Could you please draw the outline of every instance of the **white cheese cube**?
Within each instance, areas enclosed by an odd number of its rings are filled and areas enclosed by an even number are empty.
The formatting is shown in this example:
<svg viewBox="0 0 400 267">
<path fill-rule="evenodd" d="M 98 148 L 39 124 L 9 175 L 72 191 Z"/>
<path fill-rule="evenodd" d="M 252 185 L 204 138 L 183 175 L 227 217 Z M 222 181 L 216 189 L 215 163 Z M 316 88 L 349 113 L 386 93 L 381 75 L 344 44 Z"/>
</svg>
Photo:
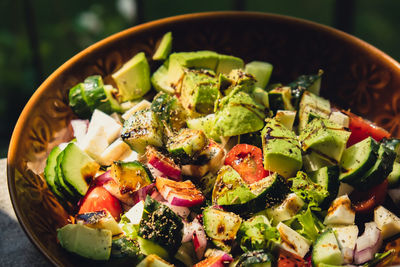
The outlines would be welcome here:
<svg viewBox="0 0 400 267">
<path fill-rule="evenodd" d="M 120 136 L 120 133 L 122 129 L 122 125 L 119 123 L 114 119 L 105 113 L 101 111 L 96 109 L 93 113 L 89 124 L 88 131 L 88 135 L 91 131 L 95 131 L 97 127 L 103 127 L 105 131 L 105 135 L 109 144 L 111 143 Z"/>
<path fill-rule="evenodd" d="M 70 122 L 73 129 L 74 135 L 78 143 L 82 142 L 87 132 L 88 128 L 88 124 L 89 124 L 88 120 L 82 120 L 76 119 L 78 120 L 71 120 L 71 122 Z"/>
<path fill-rule="evenodd" d="M 140 222 L 143 214 L 144 208 L 144 200 L 140 201 L 127 212 L 126 211 L 125 216 L 129 219 L 131 224 L 138 225 Z"/>
<path fill-rule="evenodd" d="M 85 152 L 90 156 L 97 161 L 100 159 L 101 155 L 105 150 L 108 147 L 109 143 L 108 144 L 106 133 L 103 126 L 98 126 L 100 127 L 93 128 L 89 131 L 80 143 L 78 143 L 78 146 Z"/>
<path fill-rule="evenodd" d="M 294 193 L 290 193 L 282 203 L 274 207 L 267 209 L 267 214 L 269 218 L 270 219 L 271 219 L 274 225 L 278 224 L 279 222 L 287 220 L 294 216 L 305 204 L 303 200 L 296 194 Z"/>
<path fill-rule="evenodd" d="M 344 261 L 346 263 L 352 263 L 353 261 L 353 254 L 355 247 L 359 231 L 358 227 L 356 225 L 340 226 L 334 225 L 336 226 L 331 226 L 334 231 L 336 235 L 337 239 L 338 242 L 343 255 Z"/>
<path fill-rule="evenodd" d="M 277 225 L 277 230 L 279 231 L 282 241 L 282 245 L 281 243 L 282 248 L 288 251 L 296 254 L 303 258 L 307 253 L 309 250 L 311 242 L 305 238 L 285 224 L 281 222 Z"/>
<path fill-rule="evenodd" d="M 351 202 L 347 194 L 339 197 L 334 200 L 329 208 L 326 216 L 324 222 L 325 225 L 340 224 L 345 225 L 349 225 L 354 224 L 355 216 L 355 212 L 352 208 L 351 206 Z"/>
<path fill-rule="evenodd" d="M 385 239 L 397 234 L 400 233 L 400 219 L 394 214 L 382 206 L 380 206 L 375 209 L 374 214 L 374 220 L 377 225 L 377 227 L 381 230 L 382 238 Z"/>
<path fill-rule="evenodd" d="M 99 163 L 103 165 L 111 165 L 114 161 L 121 160 L 126 157 L 131 150 L 128 144 L 127 144 L 120 138 L 119 138 L 110 145 L 102 152 L 100 156 Z"/>
</svg>

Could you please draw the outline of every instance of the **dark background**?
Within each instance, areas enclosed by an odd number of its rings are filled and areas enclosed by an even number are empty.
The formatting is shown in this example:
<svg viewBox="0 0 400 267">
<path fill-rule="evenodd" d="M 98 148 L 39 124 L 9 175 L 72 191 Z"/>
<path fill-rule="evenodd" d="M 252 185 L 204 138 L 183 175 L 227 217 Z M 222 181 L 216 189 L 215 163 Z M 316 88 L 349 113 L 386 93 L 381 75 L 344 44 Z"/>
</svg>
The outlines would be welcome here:
<svg viewBox="0 0 400 267">
<path fill-rule="evenodd" d="M 5 157 L 12 131 L 20 112 L 37 87 L 54 71 L 62 64 L 77 53 L 92 44 L 112 34 L 141 23 L 174 15 L 197 12 L 224 10 L 246 10 L 282 14 L 306 19 L 337 28 L 353 34 L 379 48 L 398 61 L 400 60 L 400 1 L 394 0 L 274 0 L 204 0 L 198 1 L 176 0 L 70 0 L 1 0 L 0 5 L 0 157 Z"/>
</svg>

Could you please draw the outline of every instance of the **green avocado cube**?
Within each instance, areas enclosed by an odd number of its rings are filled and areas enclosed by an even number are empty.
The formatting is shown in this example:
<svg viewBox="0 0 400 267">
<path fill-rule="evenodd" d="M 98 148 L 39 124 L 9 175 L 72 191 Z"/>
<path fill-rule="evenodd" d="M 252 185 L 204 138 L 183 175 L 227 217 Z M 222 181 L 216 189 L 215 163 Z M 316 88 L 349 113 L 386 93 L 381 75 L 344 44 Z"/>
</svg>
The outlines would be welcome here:
<svg viewBox="0 0 400 267">
<path fill-rule="evenodd" d="M 146 58 L 144 52 L 140 52 L 127 62 L 116 72 L 111 75 L 117 85 L 122 102 L 137 99 L 141 97 L 147 93 L 151 89 L 150 78 L 150 67 Z"/>
<path fill-rule="evenodd" d="M 303 151 L 307 151 L 311 150 L 316 152 L 322 155 L 328 159 L 333 162 L 340 162 L 343 152 L 346 147 L 347 141 L 350 136 L 351 132 L 344 128 L 326 119 L 316 118 L 307 124 L 300 136 L 301 146 Z"/>
<path fill-rule="evenodd" d="M 172 34 L 173 33 L 169 32 L 165 34 L 164 34 L 157 49 L 153 55 L 152 59 L 155 60 L 163 60 L 167 59 L 167 58 L 170 53 L 172 49 Z"/>
<path fill-rule="evenodd" d="M 123 141 L 127 143 L 132 149 L 139 153 L 144 153 L 147 145 L 152 145 L 160 148 L 163 144 L 162 137 L 162 131 L 163 127 L 154 112 L 148 109 L 146 110 L 142 110 L 135 113 L 124 122 L 123 128 L 121 134 Z"/>
<path fill-rule="evenodd" d="M 95 260 L 107 260 L 110 258 L 112 241 L 112 234 L 110 230 L 102 229 L 96 229 L 92 228 L 79 224 L 68 224 L 63 227 L 57 230 L 57 237 L 62 247 L 66 249 L 67 251 L 75 253 L 83 257 Z"/>
<path fill-rule="evenodd" d="M 169 58 L 168 74 L 168 79 L 169 83 L 174 85 L 178 84 L 179 80 L 181 80 L 185 72 L 185 70 L 191 68 L 212 70 L 215 71 L 218 63 L 218 54 L 214 52 L 210 51 L 198 51 L 196 52 L 186 52 L 172 53 Z"/>
<path fill-rule="evenodd" d="M 220 54 L 218 58 L 218 63 L 215 71 L 216 71 L 217 74 L 221 73 L 225 74 L 229 74 L 233 69 L 243 69 L 244 65 L 244 64 L 243 60 L 237 57 L 232 56 L 228 55 L 224 55 Z"/>
<path fill-rule="evenodd" d="M 222 105 L 220 109 L 216 112 L 214 124 L 214 130 L 213 135 L 222 136 L 232 136 L 255 132 L 263 128 L 265 115 L 264 112 L 264 106 L 259 104 L 246 92 L 237 92 L 236 94 L 227 96 L 221 100 Z"/>
<path fill-rule="evenodd" d="M 212 195 L 212 200 L 219 205 L 228 205 L 241 204 L 246 203 L 256 197 L 251 191 L 247 185 L 243 180 L 237 171 L 230 166 L 225 164 L 218 173 L 218 175 L 214 187 Z"/>
<path fill-rule="evenodd" d="M 218 79 L 214 77 L 214 73 L 209 71 L 195 70 L 188 70 L 185 74 L 182 82 L 181 91 L 181 101 L 186 110 L 191 114 L 209 114 L 213 112 L 216 102 L 219 97 Z"/>
<path fill-rule="evenodd" d="M 286 128 L 284 125 L 275 119 L 267 119 L 267 123 L 261 133 L 264 158 L 264 169 L 271 171 L 276 172 L 286 178 L 292 177 L 302 166 L 302 158 L 300 145 L 294 133 Z"/>
</svg>

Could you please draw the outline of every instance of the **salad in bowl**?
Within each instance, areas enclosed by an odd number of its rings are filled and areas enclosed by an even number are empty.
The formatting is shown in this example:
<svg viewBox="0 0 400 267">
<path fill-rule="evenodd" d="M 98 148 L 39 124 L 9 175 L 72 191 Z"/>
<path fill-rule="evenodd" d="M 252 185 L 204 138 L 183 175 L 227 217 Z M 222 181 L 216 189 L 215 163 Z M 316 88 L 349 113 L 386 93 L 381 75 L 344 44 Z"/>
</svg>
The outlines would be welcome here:
<svg viewBox="0 0 400 267">
<path fill-rule="evenodd" d="M 106 261 L 113 258 L 122 264 L 144 266 L 358 266 L 389 265 L 396 262 L 397 236 L 400 232 L 400 221 L 392 207 L 399 202 L 400 168 L 400 139 L 392 138 L 387 131 L 348 111 L 338 109 L 328 100 L 319 95 L 323 71 L 302 75 L 290 83 L 269 83 L 274 68 L 270 63 L 261 61 L 244 62 L 241 58 L 206 50 L 171 53 L 173 36 L 170 32 L 165 34 L 152 58 L 158 65 L 153 74 L 144 51 L 137 54 L 112 75 L 112 80 L 108 85 L 101 75 L 92 75 L 69 89 L 69 104 L 77 118 L 71 121 L 74 139 L 54 147 L 47 158 L 44 174 L 47 185 L 59 202 L 70 213 L 70 222 L 57 230 L 57 238 L 61 247 L 70 252 L 95 261 Z"/>
</svg>

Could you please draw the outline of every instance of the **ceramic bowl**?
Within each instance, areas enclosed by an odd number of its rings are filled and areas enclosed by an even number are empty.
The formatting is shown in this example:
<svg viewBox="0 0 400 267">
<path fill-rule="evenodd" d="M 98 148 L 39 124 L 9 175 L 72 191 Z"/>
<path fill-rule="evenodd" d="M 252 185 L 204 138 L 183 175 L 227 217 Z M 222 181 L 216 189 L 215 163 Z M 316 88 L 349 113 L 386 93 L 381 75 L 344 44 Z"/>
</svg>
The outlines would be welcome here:
<svg viewBox="0 0 400 267">
<path fill-rule="evenodd" d="M 284 16 L 261 13 L 237 12 L 213 12 L 185 15 L 163 19 L 134 27 L 111 36 L 91 46 L 70 59 L 52 74 L 37 90 L 29 101 L 21 114 L 13 132 L 8 155 L 8 182 L 11 199 L 17 216 L 22 227 L 31 240 L 54 265 L 68 266 L 87 265 L 87 262 L 68 253 L 60 247 L 56 240 L 56 229 L 68 223 L 68 215 L 58 203 L 47 187 L 43 177 L 43 171 L 46 157 L 51 149 L 60 143 L 71 139 L 71 129 L 68 128 L 69 122 L 74 116 L 68 105 L 67 97 L 68 89 L 90 75 L 99 74 L 105 77 L 106 82 L 110 82 L 110 74 L 120 68 L 124 62 L 140 51 L 144 51 L 149 58 L 154 53 L 157 43 L 165 32 L 172 31 L 174 36 L 173 51 L 211 50 L 240 57 L 246 61 L 258 60 L 270 62 L 274 65 L 273 81 L 290 82 L 300 74 L 315 73 L 320 69 L 324 70 L 321 94 L 341 108 L 349 108 L 356 113 L 370 119 L 390 131 L 395 136 L 400 136 L 400 65 L 386 54 L 361 40 L 335 29 L 304 20 Z"/>
</svg>

